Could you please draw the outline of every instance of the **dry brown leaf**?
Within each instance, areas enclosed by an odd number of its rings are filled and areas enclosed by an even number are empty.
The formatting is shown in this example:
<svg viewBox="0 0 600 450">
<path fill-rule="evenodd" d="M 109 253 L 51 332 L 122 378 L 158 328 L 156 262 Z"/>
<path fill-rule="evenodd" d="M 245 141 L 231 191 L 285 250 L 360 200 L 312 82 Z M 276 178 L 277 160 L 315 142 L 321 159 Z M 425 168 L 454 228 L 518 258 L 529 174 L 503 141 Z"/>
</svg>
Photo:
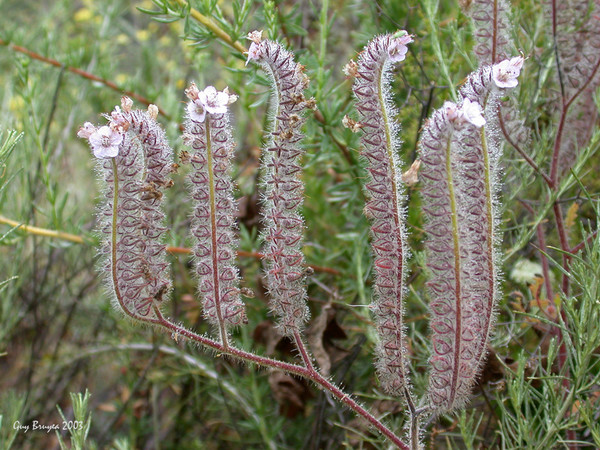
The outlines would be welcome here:
<svg viewBox="0 0 600 450">
<path fill-rule="evenodd" d="M 575 202 L 569 207 L 569 208 L 567 212 L 565 220 L 565 224 L 566 228 L 571 228 L 574 226 L 577 219 L 577 215 L 579 208 L 579 204 Z"/>
<path fill-rule="evenodd" d="M 404 183 L 408 186 L 412 186 L 418 183 L 418 171 L 422 162 L 418 159 L 413 162 L 408 170 L 402 174 L 402 179 Z"/>
<path fill-rule="evenodd" d="M 101 411 L 106 412 L 110 412 L 112 413 L 117 411 L 117 410 L 116 406 L 112 403 L 103 403 L 98 405 L 98 409 Z"/>
<path fill-rule="evenodd" d="M 306 400 L 312 396 L 307 385 L 303 380 L 299 380 L 283 372 L 275 371 L 269 375 L 269 383 L 273 394 L 280 407 L 280 414 L 284 415 L 289 418 L 293 418 L 299 414 L 303 414 L 305 409 Z"/>
<path fill-rule="evenodd" d="M 306 333 L 309 346 L 321 372 L 326 377 L 330 375 L 331 360 L 324 346 L 323 337 L 329 321 L 331 311 L 335 316 L 335 311 L 331 308 L 331 303 L 323 305 L 321 312 L 313 321 Z"/>
</svg>

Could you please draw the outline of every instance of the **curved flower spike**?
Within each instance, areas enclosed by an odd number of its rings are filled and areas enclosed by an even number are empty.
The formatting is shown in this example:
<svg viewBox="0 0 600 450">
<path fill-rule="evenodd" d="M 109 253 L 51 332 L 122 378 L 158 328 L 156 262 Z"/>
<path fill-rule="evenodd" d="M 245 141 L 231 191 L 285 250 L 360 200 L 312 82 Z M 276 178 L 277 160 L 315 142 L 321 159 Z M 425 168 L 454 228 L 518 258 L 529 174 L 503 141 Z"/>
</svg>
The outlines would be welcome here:
<svg viewBox="0 0 600 450">
<path fill-rule="evenodd" d="M 231 179 L 231 166 L 234 155 L 234 145 L 227 106 L 236 100 L 237 96 L 230 94 L 228 90 L 218 91 L 212 86 L 207 87 L 201 92 L 193 82 L 185 92 L 190 101 L 187 108 L 188 118 L 185 122 L 184 142 L 193 150 L 190 160 L 192 168 L 189 178 L 194 209 L 192 220 L 192 233 L 196 240 L 194 249 L 196 270 L 198 278 L 198 291 L 202 299 L 204 315 L 218 330 L 223 345 L 228 346 L 228 329 L 246 322 L 243 304 L 240 295 L 238 270 L 235 264 L 237 241 L 235 233 L 235 202 L 233 196 L 234 185 Z"/>
</svg>

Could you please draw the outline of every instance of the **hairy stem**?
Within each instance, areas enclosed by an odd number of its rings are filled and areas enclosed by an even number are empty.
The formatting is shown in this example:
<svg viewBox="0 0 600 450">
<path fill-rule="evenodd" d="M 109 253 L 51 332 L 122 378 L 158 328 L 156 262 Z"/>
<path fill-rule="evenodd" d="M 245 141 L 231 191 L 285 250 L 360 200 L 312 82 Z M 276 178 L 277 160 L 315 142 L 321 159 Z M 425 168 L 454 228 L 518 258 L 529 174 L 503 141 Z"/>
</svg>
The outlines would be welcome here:
<svg viewBox="0 0 600 450">
<path fill-rule="evenodd" d="M 446 172 L 448 189 L 448 193 L 450 204 L 450 212 L 452 231 L 453 248 L 455 280 L 454 279 L 455 287 L 454 305 L 455 309 L 454 326 L 454 351 L 452 375 L 447 403 L 453 406 L 457 393 L 457 386 L 459 375 L 459 365 L 461 349 L 462 319 L 461 280 L 461 262 L 458 221 L 458 214 L 455 193 L 453 175 L 451 147 L 451 139 L 448 139 L 446 150 Z"/>
<path fill-rule="evenodd" d="M 210 117 L 207 117 L 205 123 L 206 155 L 207 153 L 207 169 L 209 177 L 209 197 L 211 229 L 211 252 L 213 281 L 213 292 L 216 311 L 217 322 L 222 344 L 226 349 L 228 346 L 228 336 L 222 314 L 221 296 L 221 292 L 219 276 L 219 265 L 218 256 L 219 246 L 217 240 L 217 233 L 215 195 L 215 181 L 212 149 L 210 129 Z"/>
<path fill-rule="evenodd" d="M 247 362 L 252 363 L 268 368 L 277 369 L 310 380 L 324 390 L 329 392 L 342 403 L 358 415 L 364 418 L 385 437 L 400 448 L 408 450 L 410 447 L 380 421 L 348 395 L 320 374 L 313 367 L 304 367 L 268 358 L 230 346 L 226 348 L 222 344 L 179 326 L 164 318 L 159 310 L 155 310 L 160 319 L 157 324 L 176 335 L 190 340 L 221 353 L 229 355 Z"/>
</svg>

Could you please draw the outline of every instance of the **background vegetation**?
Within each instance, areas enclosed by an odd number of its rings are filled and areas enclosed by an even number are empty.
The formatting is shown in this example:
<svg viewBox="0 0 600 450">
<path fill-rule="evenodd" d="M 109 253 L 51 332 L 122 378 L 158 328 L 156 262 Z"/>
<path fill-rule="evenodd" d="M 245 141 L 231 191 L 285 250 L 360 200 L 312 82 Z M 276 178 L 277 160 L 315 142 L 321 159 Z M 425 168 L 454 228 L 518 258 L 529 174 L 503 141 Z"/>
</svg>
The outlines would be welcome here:
<svg viewBox="0 0 600 450">
<path fill-rule="evenodd" d="M 456 87 L 475 66 L 470 21 L 454 1 L 337 0 L 309 1 L 193 1 L 192 6 L 226 33 L 217 37 L 176 1 L 61 0 L 47 2 L 0 0 L 0 216 L 0 448 L 51 448 L 60 445 L 55 432 L 14 430 L 13 423 L 63 424 L 61 416 L 86 422 L 86 431 L 74 437 L 61 430 L 63 445 L 96 448 L 377 448 L 387 444 L 339 404 L 303 381 L 246 367 L 185 344 L 156 330 L 133 326 L 114 309 L 96 271 L 95 202 L 99 191 L 88 146 L 74 135 L 83 121 L 102 122 L 99 112 L 110 112 L 126 91 L 158 105 L 164 113 L 160 118 L 176 151 L 183 149 L 179 134 L 186 84 L 227 86 L 241 98 L 232 106 L 238 147 L 236 172 L 242 252 L 239 261 L 245 286 L 257 293 L 247 304 L 249 324 L 235 333 L 239 346 L 293 361 L 291 346 L 275 335 L 261 284 L 258 233 L 258 165 L 269 96 L 267 82 L 254 67 L 247 67 L 239 46 L 247 32 L 258 28 L 292 48 L 312 79 L 309 93 L 315 97 L 319 111 L 308 119 L 305 166 L 306 261 L 319 267 L 310 279 L 309 300 L 313 318 L 306 335 L 319 364 L 331 364 L 331 377 L 399 431 L 405 422 L 402 405 L 380 393 L 372 364 L 373 337 L 369 315 L 371 264 L 357 137 L 340 125 L 345 114 L 352 114 L 352 96 L 342 68 L 374 35 L 406 28 L 416 39 L 393 84 L 402 124 L 403 158 L 406 168 L 414 161 L 421 125 L 433 109 L 455 96 Z M 596 234 L 598 211 L 598 131 L 596 127 L 590 142 L 580 150 L 571 176 L 567 176 L 554 198 L 540 177 L 511 146 L 505 145 L 504 238 L 504 296 L 488 362 L 468 409 L 430 422 L 426 445 L 432 448 L 546 448 L 578 445 L 591 448 L 600 446 L 600 298 L 597 278 L 600 273 L 600 242 Z M 517 101 L 532 135 L 525 152 L 543 168 L 548 168 L 555 129 L 554 107 L 558 89 L 553 70 L 553 44 L 539 1 L 513 1 L 513 39 L 529 59 L 521 76 Z M 409 224 L 413 253 L 407 319 L 416 393 L 424 392 L 428 341 L 418 184 L 409 191 Z M 173 251 L 171 258 L 175 286 L 168 314 L 200 331 L 210 331 L 201 316 L 187 254 Z M 168 196 L 169 247 L 189 248 L 189 207 L 182 170 Z M 549 202 L 558 198 L 573 249 L 580 244 L 568 272 L 563 267 Z M 543 287 L 542 254 L 547 254 L 550 266 L 546 274 L 557 295 L 550 298 Z M 561 329 L 567 364 L 558 364 L 557 326 Z M 566 296 L 559 288 L 563 276 L 569 277 L 571 288 Z M 545 227 L 545 245 L 539 243 L 539 226 Z M 69 396 L 89 390 L 91 397 Z"/>
</svg>

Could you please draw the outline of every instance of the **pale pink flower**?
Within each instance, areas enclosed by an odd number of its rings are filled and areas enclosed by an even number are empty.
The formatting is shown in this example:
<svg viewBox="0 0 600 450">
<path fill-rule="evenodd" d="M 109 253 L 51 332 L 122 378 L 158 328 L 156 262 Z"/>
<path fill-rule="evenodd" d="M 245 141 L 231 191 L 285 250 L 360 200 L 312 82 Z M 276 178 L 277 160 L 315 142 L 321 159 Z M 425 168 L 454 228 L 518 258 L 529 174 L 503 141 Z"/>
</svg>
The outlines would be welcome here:
<svg viewBox="0 0 600 450">
<path fill-rule="evenodd" d="M 477 127 L 481 127 L 485 124 L 485 120 L 482 114 L 481 106 L 477 102 L 472 102 L 469 98 L 465 98 L 460 109 L 458 107 L 455 103 L 447 101 L 444 103 L 443 108 L 445 110 L 447 119 L 457 125 L 461 125 L 468 122 Z"/>
<path fill-rule="evenodd" d="M 123 135 L 117 131 L 112 129 L 108 126 L 102 126 L 91 134 L 89 137 L 89 142 L 94 154 L 98 158 L 112 158 L 117 156 L 119 151 L 119 147 L 123 140 Z M 83 124 L 85 129 L 87 124 Z"/>
<path fill-rule="evenodd" d="M 221 92 L 216 90 L 213 86 L 208 86 L 202 91 L 198 95 L 198 99 L 204 107 L 207 112 L 213 114 L 223 114 L 227 112 L 227 106 L 229 103 L 229 94 L 225 92 Z"/>
<path fill-rule="evenodd" d="M 252 60 L 258 60 L 260 57 L 262 51 L 262 47 L 260 43 L 252 42 L 247 53 L 248 57 L 246 62 L 245 65 L 246 65 Z"/>
<path fill-rule="evenodd" d="M 205 106 L 198 100 L 200 99 L 196 99 L 190 101 L 187 106 L 188 115 L 191 120 L 195 122 L 204 122 L 206 114 Z"/>
<path fill-rule="evenodd" d="M 198 91 L 194 84 L 185 92 L 191 100 L 188 104 L 187 108 L 190 119 L 197 122 L 204 122 L 207 113 L 214 114 L 223 114 L 227 112 L 227 106 L 231 104 L 237 100 L 237 96 L 229 93 L 228 88 L 225 88 L 224 91 L 218 91 L 212 86 L 208 86 L 202 91 Z"/>
<path fill-rule="evenodd" d="M 492 66 L 492 76 L 496 85 L 501 88 L 511 88 L 517 86 L 518 82 L 517 77 L 518 77 L 523 66 L 524 60 L 522 56 L 512 58 L 509 60 L 504 60 Z"/>
<path fill-rule="evenodd" d="M 388 48 L 388 56 L 392 62 L 399 62 L 404 60 L 406 56 L 408 49 L 407 44 L 413 42 L 412 36 L 402 30 L 393 35 L 393 39 L 390 44 Z"/>
<path fill-rule="evenodd" d="M 447 101 L 443 103 L 443 107 L 446 113 L 447 119 L 453 122 L 457 120 L 461 115 L 461 113 L 458 108 L 456 104 L 452 102 Z"/>
<path fill-rule="evenodd" d="M 485 118 L 482 115 L 482 110 L 480 105 L 476 102 L 472 102 L 469 98 L 465 98 L 463 102 L 462 107 L 460 113 L 463 121 L 467 121 L 475 126 L 479 128 L 486 124 Z"/>
<path fill-rule="evenodd" d="M 248 57 L 246 62 L 246 66 L 251 60 L 257 60 L 260 58 L 262 50 L 261 41 L 262 43 L 262 31 L 255 30 L 248 34 L 247 39 L 251 40 L 252 42 L 247 53 Z"/>
<path fill-rule="evenodd" d="M 95 133 L 97 130 L 95 126 L 91 123 L 89 122 L 85 122 L 82 127 L 78 130 L 77 135 L 78 137 L 86 139 L 89 139 L 91 135 Z"/>
</svg>

